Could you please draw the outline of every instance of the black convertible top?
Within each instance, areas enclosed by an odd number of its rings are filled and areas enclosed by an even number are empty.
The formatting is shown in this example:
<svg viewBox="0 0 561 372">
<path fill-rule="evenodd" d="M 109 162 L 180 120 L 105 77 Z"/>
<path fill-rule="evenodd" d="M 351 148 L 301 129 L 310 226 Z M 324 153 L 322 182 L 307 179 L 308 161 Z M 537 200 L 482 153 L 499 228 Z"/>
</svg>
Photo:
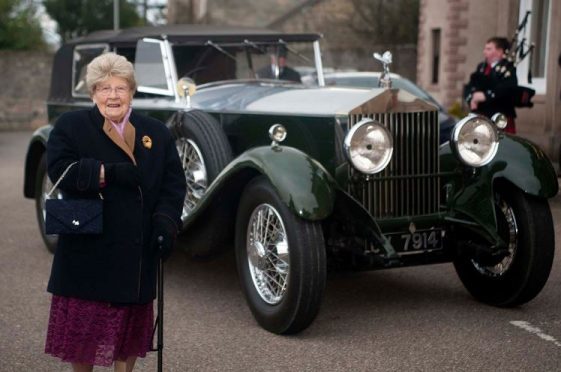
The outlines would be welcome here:
<svg viewBox="0 0 561 372">
<path fill-rule="evenodd" d="M 98 43 L 102 42 L 111 44 L 130 43 L 136 43 L 139 39 L 148 37 L 157 38 L 161 38 L 165 35 L 167 39 L 175 43 L 199 45 L 203 44 L 210 40 L 215 43 L 233 43 L 242 42 L 246 40 L 257 42 L 269 41 L 273 42 L 281 39 L 285 41 L 299 42 L 297 41 L 308 42 L 315 41 L 323 37 L 319 34 L 313 33 L 284 33 L 268 29 L 236 26 L 198 25 L 185 24 L 181 25 L 171 25 L 147 27 L 139 27 L 120 30 L 106 30 L 94 32 L 86 36 L 69 41 L 68 44 L 81 44 Z"/>
</svg>

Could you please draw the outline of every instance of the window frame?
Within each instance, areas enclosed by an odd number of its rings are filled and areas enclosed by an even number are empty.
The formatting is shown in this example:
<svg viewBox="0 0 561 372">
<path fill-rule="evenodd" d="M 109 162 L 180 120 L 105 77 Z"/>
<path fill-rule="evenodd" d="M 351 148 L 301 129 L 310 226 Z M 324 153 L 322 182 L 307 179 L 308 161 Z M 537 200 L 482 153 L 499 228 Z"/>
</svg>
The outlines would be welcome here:
<svg viewBox="0 0 561 372">
<path fill-rule="evenodd" d="M 431 29 L 431 65 L 431 85 L 438 85 L 440 81 L 440 71 L 442 48 L 442 29 L 439 27 Z"/>
<path fill-rule="evenodd" d="M 73 50 L 72 61 L 72 66 L 71 89 L 71 93 L 72 97 L 77 98 L 88 98 L 91 96 L 87 93 L 83 93 L 77 92 L 75 88 L 77 84 L 76 77 L 76 63 L 77 65 L 76 53 L 81 50 L 90 49 L 102 49 L 98 56 L 110 51 L 110 46 L 106 43 L 97 43 L 93 44 L 84 44 L 75 46 Z"/>
<path fill-rule="evenodd" d="M 153 94 L 170 97 L 174 97 L 176 102 L 181 102 L 175 85 L 178 81 L 176 67 L 171 44 L 165 38 L 164 40 L 149 38 L 144 38 L 137 41 L 135 52 L 135 74 L 138 80 L 139 74 L 137 70 L 137 65 L 140 61 L 138 54 L 139 47 L 142 43 L 149 44 L 155 44 L 159 46 L 161 63 L 164 70 L 164 78 L 166 81 L 167 88 L 166 89 L 143 85 L 139 84 L 137 88 L 138 92 Z"/>
<path fill-rule="evenodd" d="M 547 13 L 546 36 L 543 45 L 545 49 L 544 64 L 544 77 L 533 77 L 531 85 L 527 78 L 530 65 L 530 55 L 520 62 L 517 67 L 517 76 L 519 84 L 529 87 L 535 90 L 537 94 L 545 94 L 546 90 L 547 74 L 548 66 L 549 48 L 548 48 L 550 37 L 552 15 L 551 12 L 552 1 L 550 0 L 548 2 L 546 13 Z M 534 0 L 520 0 L 519 15 L 518 21 L 521 22 L 528 10 L 532 11 L 534 3 Z M 531 30 L 532 30 L 532 21 L 540 22 L 538 18 L 537 20 L 532 12 L 528 20 L 524 34 L 518 35 L 518 40 L 522 40 L 524 37 L 527 40 L 532 40 Z M 535 49 L 539 49 L 540 46 L 536 45 Z"/>
</svg>

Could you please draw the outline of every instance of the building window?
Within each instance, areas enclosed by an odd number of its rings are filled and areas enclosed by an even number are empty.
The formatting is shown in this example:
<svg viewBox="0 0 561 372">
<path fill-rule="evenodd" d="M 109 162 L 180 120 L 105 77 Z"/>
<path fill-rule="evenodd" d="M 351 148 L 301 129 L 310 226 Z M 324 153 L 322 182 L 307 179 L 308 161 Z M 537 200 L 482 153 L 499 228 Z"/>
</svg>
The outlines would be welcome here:
<svg viewBox="0 0 561 372">
<path fill-rule="evenodd" d="M 441 35 L 441 31 L 438 27 L 437 29 L 432 29 L 432 65 L 431 84 L 438 84 L 439 80 L 440 51 Z"/>
<path fill-rule="evenodd" d="M 535 77 L 545 78 L 546 45 L 547 35 L 549 0 L 543 0 L 539 1 L 533 0 L 532 15 L 533 19 L 531 31 L 531 39 L 535 46 L 533 53 L 533 57 L 531 61 L 531 69 Z"/>
<path fill-rule="evenodd" d="M 548 34 L 550 21 L 550 0 L 520 0 L 520 13 L 519 20 L 522 21 L 525 16 L 527 11 L 531 11 L 526 28 L 519 36 L 518 43 L 525 41 L 524 49 L 526 51 L 531 42 L 534 44 L 533 52 L 521 60 L 517 68 L 517 73 L 519 84 L 530 86 L 535 89 L 537 94 L 545 94 L 546 83 L 547 55 L 549 51 L 548 42 L 549 35 Z M 528 79 L 530 70 L 532 79 L 531 85 Z"/>
</svg>

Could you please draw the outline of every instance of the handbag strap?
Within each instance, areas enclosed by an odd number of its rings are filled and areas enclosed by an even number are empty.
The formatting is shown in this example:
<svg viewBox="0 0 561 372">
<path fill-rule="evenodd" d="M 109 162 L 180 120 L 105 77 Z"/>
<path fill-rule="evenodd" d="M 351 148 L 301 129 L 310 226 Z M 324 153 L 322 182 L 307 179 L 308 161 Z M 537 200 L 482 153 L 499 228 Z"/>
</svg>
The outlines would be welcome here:
<svg viewBox="0 0 561 372">
<path fill-rule="evenodd" d="M 59 178 L 48 193 L 47 192 L 46 198 L 49 199 L 51 198 L 51 194 L 56 190 L 59 184 L 67 174 L 71 167 L 78 163 L 78 161 L 76 161 L 72 163 L 67 167 Z M 103 195 L 102 197 L 101 193 L 98 193 L 99 197 L 103 200 Z"/>
<path fill-rule="evenodd" d="M 46 197 L 50 199 L 51 195 L 58 186 L 59 184 L 67 174 L 71 167 L 78 163 L 77 161 L 72 163 L 67 167 L 59 178 L 48 193 L 47 193 Z"/>
</svg>

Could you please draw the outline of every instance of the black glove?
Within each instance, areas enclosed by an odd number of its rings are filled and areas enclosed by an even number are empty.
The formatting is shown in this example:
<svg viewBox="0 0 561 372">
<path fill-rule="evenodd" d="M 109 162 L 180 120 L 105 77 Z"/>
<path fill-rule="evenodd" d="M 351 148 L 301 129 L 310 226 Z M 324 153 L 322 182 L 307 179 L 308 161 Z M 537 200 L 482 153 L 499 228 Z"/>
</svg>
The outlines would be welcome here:
<svg viewBox="0 0 561 372">
<path fill-rule="evenodd" d="M 104 164 L 105 174 L 105 180 L 108 185 L 117 184 L 121 186 L 126 187 L 135 188 L 140 185 L 141 179 L 140 171 L 134 164 L 126 162 L 121 162 L 117 163 Z"/>
<path fill-rule="evenodd" d="M 172 249 L 176 239 L 177 229 L 176 225 L 169 217 L 162 215 L 155 215 L 152 220 L 152 225 L 151 246 L 160 256 L 165 261 L 171 255 Z M 160 242 L 160 237 L 162 238 Z"/>
</svg>

